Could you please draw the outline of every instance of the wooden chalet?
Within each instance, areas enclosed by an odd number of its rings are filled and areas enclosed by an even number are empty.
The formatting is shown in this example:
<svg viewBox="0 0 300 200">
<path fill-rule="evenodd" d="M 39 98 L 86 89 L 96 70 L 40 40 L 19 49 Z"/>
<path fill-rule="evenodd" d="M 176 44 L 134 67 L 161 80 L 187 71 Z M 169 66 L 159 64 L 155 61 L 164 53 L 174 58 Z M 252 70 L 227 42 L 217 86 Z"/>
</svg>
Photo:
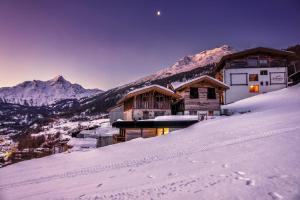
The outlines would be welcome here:
<svg viewBox="0 0 300 200">
<path fill-rule="evenodd" d="M 119 106 L 123 106 L 124 111 L 123 112 L 123 119 L 131 121 L 134 120 L 152 119 L 158 116 L 167 115 L 171 115 L 171 109 L 172 103 L 178 100 L 181 96 L 175 93 L 171 90 L 167 88 L 157 85 L 148 86 L 134 90 L 130 92 L 117 103 Z"/>
<path fill-rule="evenodd" d="M 197 115 L 205 113 L 208 115 L 220 115 L 220 106 L 223 101 L 222 97 L 222 93 L 230 87 L 227 85 L 209 76 L 206 75 L 190 80 L 186 82 L 173 84 L 170 86 L 176 93 L 182 97 L 174 106 L 173 113 L 176 114 L 193 115 Z"/>
</svg>

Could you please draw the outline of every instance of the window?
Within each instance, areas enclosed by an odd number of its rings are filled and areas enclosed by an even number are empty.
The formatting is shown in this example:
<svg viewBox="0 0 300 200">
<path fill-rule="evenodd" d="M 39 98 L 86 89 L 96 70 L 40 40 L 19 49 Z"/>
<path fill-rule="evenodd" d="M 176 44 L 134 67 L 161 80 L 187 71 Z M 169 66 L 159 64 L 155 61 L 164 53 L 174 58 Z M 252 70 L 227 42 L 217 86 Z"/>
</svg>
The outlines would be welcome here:
<svg viewBox="0 0 300 200">
<path fill-rule="evenodd" d="M 198 112 L 195 110 L 191 111 L 189 111 L 189 115 L 197 115 Z"/>
<path fill-rule="evenodd" d="M 190 97 L 191 99 L 195 99 L 199 98 L 198 88 L 195 88 L 191 87 L 190 90 Z"/>
<path fill-rule="evenodd" d="M 261 70 L 260 73 L 260 75 L 268 75 L 268 70 Z"/>
<path fill-rule="evenodd" d="M 286 84 L 285 72 L 270 72 L 270 85 L 277 84 Z"/>
<path fill-rule="evenodd" d="M 149 111 L 143 111 L 143 119 L 149 119 Z"/>
<path fill-rule="evenodd" d="M 216 99 L 216 93 L 215 88 L 207 88 L 207 98 L 210 99 Z"/>
<path fill-rule="evenodd" d="M 249 74 L 249 81 L 258 81 L 258 74 Z"/>
<path fill-rule="evenodd" d="M 252 93 L 259 93 L 259 85 L 250 85 L 249 88 L 249 92 Z"/>
<path fill-rule="evenodd" d="M 233 85 L 248 85 L 248 74 L 246 73 L 230 73 L 230 84 Z"/>
<path fill-rule="evenodd" d="M 266 80 L 266 86 L 270 85 L 269 84 L 268 80 L 267 82 Z"/>
<path fill-rule="evenodd" d="M 208 112 L 208 116 L 213 116 L 214 115 L 214 111 L 209 110 Z"/>
<path fill-rule="evenodd" d="M 268 66 L 268 60 L 266 59 L 261 59 L 259 60 L 260 66 Z"/>
<path fill-rule="evenodd" d="M 248 66 L 253 67 L 259 66 L 258 65 L 258 59 L 256 58 L 248 58 L 247 60 Z"/>
</svg>

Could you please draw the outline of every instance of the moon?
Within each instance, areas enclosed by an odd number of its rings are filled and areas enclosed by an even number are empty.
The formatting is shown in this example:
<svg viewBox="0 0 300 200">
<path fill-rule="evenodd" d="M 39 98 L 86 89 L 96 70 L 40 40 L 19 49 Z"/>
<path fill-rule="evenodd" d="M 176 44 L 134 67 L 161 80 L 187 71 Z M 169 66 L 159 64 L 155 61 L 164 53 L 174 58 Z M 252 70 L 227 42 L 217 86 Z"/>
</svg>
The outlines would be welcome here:
<svg viewBox="0 0 300 200">
<path fill-rule="evenodd" d="M 159 10 L 157 11 L 156 12 L 156 16 L 161 16 L 161 11 Z"/>
</svg>

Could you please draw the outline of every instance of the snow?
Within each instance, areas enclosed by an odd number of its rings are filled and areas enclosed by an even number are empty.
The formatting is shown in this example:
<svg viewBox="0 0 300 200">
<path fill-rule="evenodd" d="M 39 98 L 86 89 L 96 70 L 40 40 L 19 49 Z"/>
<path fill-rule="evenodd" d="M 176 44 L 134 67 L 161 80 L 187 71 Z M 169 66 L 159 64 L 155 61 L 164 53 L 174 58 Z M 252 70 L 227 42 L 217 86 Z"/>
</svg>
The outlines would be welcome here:
<svg viewBox="0 0 300 200">
<path fill-rule="evenodd" d="M 173 93 L 175 92 L 165 87 L 158 85 L 154 84 L 154 85 L 147 86 L 140 88 L 130 91 L 127 95 L 131 94 L 144 90 L 148 89 L 157 88 L 164 90 L 171 93 Z"/>
<path fill-rule="evenodd" d="M 62 154 L 57 154 L 47 157 L 22 162 L 9 166 L 0 169 L 0 200 L 28 199 L 32 200 L 47 199 L 194 199 L 241 199 L 245 200 L 260 199 L 299 199 L 300 195 L 299 187 L 300 183 L 300 123 L 300 85 L 289 88 L 256 96 L 225 106 L 237 113 L 228 117 L 224 116 L 200 122 L 188 128 L 172 132 L 167 135 L 145 139 L 138 139 L 85 152 L 74 152 Z M 238 112 L 246 110 L 251 112 L 242 112 Z"/>
<path fill-rule="evenodd" d="M 89 97 L 93 96 L 102 92 L 101 90 L 95 89 L 85 89 L 78 84 L 73 84 L 66 80 L 62 76 L 58 76 L 48 81 L 32 80 L 34 81 L 26 81 L 13 87 L 0 88 L 0 101 L 17 104 L 35 106 L 49 105 L 65 99 L 80 99 L 85 97 Z"/>
<path fill-rule="evenodd" d="M 226 84 L 218 80 L 207 75 L 204 75 L 199 77 L 183 82 L 177 82 L 171 83 L 174 90 L 176 90 L 181 87 L 187 84 L 191 83 L 195 81 L 206 79 L 210 79 L 210 80 L 219 84 L 225 87 L 229 88 L 230 87 Z"/>
<path fill-rule="evenodd" d="M 87 150 L 92 148 L 96 148 L 97 143 L 97 139 L 93 138 L 71 138 L 69 142 L 67 144 L 72 146 L 73 147 L 69 150 L 72 151 L 82 151 Z"/>
</svg>

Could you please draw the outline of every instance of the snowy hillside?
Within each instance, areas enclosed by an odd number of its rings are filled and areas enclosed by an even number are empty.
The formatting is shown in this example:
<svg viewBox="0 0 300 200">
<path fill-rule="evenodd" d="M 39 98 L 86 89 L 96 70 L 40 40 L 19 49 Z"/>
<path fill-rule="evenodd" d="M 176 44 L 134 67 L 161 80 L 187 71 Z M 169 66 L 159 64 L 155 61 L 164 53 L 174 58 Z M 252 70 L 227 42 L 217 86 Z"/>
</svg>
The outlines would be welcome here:
<svg viewBox="0 0 300 200">
<path fill-rule="evenodd" d="M 193 69 L 211 64 L 216 63 L 224 56 L 236 52 L 233 48 L 228 45 L 223 45 L 223 46 L 208 50 L 201 51 L 200 53 L 194 55 L 190 55 L 186 56 L 179 60 L 173 65 L 167 68 L 161 70 L 154 74 L 141 79 L 139 81 L 144 80 L 142 81 L 146 81 L 168 77 L 173 75 L 176 74 L 193 70 Z"/>
<path fill-rule="evenodd" d="M 40 80 L 27 81 L 13 87 L 0 88 L 0 101 L 7 103 L 11 103 L 24 105 L 37 106 L 47 105 L 52 104 L 58 101 L 66 99 L 79 99 L 85 97 L 89 97 L 100 93 L 103 91 L 96 89 L 85 89 L 81 86 L 77 84 L 73 84 L 66 80 L 62 76 L 58 76 L 48 81 L 38 81 Z"/>
<path fill-rule="evenodd" d="M 38 199 L 181 199 L 241 199 L 245 200 L 262 199 L 299 199 L 300 173 L 300 124 L 300 84 L 293 87 L 243 100 L 225 107 L 242 113 L 227 117 L 222 117 L 198 123 L 189 128 L 170 133 L 169 135 L 146 139 L 139 139 L 86 152 L 74 152 L 67 154 L 58 154 L 48 157 L 22 162 L 0 169 L 0 198 L 4 200 L 27 199 L 33 200 Z"/>
</svg>

